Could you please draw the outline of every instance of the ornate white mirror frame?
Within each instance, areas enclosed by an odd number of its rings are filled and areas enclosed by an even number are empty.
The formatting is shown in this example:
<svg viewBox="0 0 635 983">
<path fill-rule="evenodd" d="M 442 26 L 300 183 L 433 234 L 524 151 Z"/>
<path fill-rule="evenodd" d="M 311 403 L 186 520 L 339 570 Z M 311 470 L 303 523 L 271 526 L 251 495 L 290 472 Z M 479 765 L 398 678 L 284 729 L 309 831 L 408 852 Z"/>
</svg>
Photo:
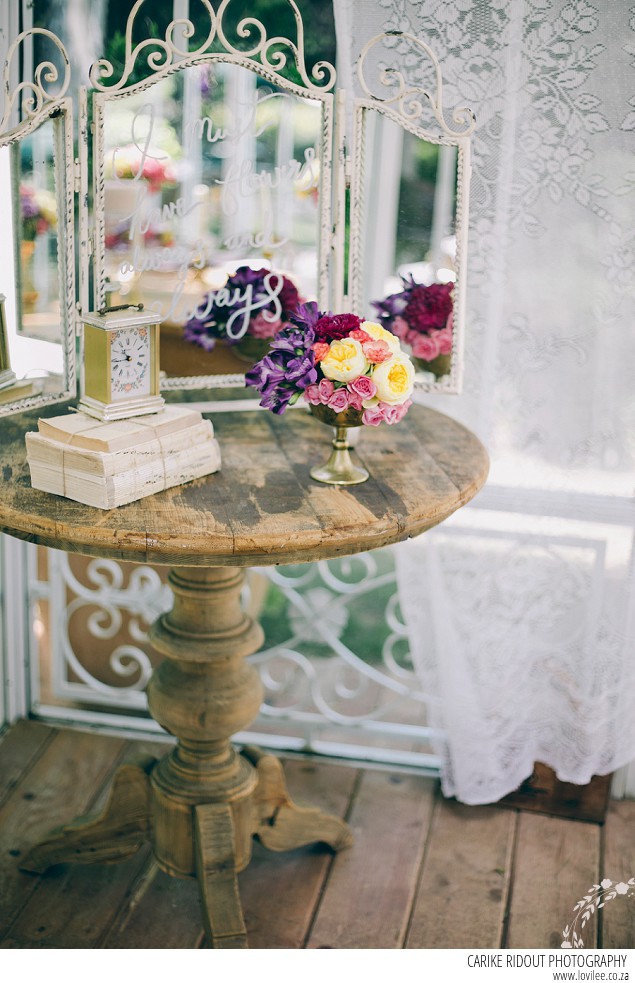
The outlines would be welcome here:
<svg viewBox="0 0 635 983">
<path fill-rule="evenodd" d="M 0 152 L 5 203 L 9 211 L 2 250 L 0 290 L 6 295 L 5 342 L 12 366 L 3 373 L 4 384 L 0 391 L 0 416 L 70 398 L 76 395 L 74 209 L 73 110 L 72 100 L 66 96 L 70 81 L 70 65 L 64 46 L 52 32 L 37 27 L 19 34 L 9 48 L 3 71 L 3 104 L 0 122 Z M 43 134 L 51 120 L 50 148 L 53 162 L 53 191 L 48 193 L 47 205 L 50 219 L 58 233 L 54 259 L 46 249 L 48 243 L 44 242 L 44 274 L 54 281 L 52 302 L 45 314 L 46 326 L 30 326 L 22 287 L 26 271 L 24 254 L 20 257 L 20 244 L 27 245 L 27 237 L 18 241 L 25 219 L 24 188 L 19 187 L 20 152 L 28 139 Z M 53 46 L 52 53 L 62 68 L 49 59 L 34 67 L 31 77 L 16 82 L 16 68 L 22 51 L 38 37 L 45 43 Z M 34 222 L 38 206 L 33 200 L 28 216 Z M 16 377 L 6 384 L 9 375 Z"/>
<path fill-rule="evenodd" d="M 130 11 L 125 32 L 125 63 L 118 77 L 113 63 L 102 57 L 89 71 L 91 91 L 80 89 L 78 113 L 79 160 L 72 162 L 72 101 L 66 97 L 71 71 L 63 45 L 51 32 L 39 29 L 23 32 L 12 45 L 5 70 L 5 108 L 0 131 L 0 146 L 15 142 L 53 116 L 55 121 L 57 193 L 60 234 L 60 296 L 62 303 L 64 384 L 56 391 L 0 404 L 0 414 L 75 395 L 75 288 L 73 250 L 74 192 L 79 192 L 80 310 L 99 308 L 109 301 L 105 230 L 108 210 L 105 203 L 106 159 L 105 116 L 108 108 L 157 90 L 161 83 L 189 70 L 231 65 L 287 96 L 319 107 L 320 117 L 314 140 L 320 172 L 316 184 L 319 201 L 315 250 L 315 298 L 322 309 L 350 309 L 377 320 L 377 302 L 389 295 L 390 277 L 368 285 L 365 251 L 370 238 L 368 173 L 385 155 L 384 144 L 370 161 L 367 144 L 371 118 L 382 121 L 430 147 L 456 150 L 455 171 L 445 183 L 452 200 L 455 251 L 449 272 L 453 284 L 452 319 L 445 334 L 451 337 L 450 370 L 435 379 L 428 374 L 418 375 L 417 388 L 431 391 L 458 392 L 461 386 L 465 308 L 465 278 L 471 137 L 475 122 L 468 108 L 455 109 L 450 123 L 443 105 L 441 65 L 431 48 L 421 39 L 394 31 L 371 38 L 360 54 L 357 66 L 362 97 L 352 100 L 353 140 L 347 139 L 347 94 L 336 88 L 335 69 L 323 60 L 306 69 L 303 20 L 296 0 L 287 0 L 295 21 L 295 39 L 269 34 L 265 25 L 249 15 L 233 26 L 230 40 L 225 19 L 233 0 L 221 0 L 215 11 L 209 0 L 194 0 L 196 17 L 172 20 L 162 36 L 141 37 L 137 16 L 145 0 L 136 0 Z M 10 92 L 9 67 L 16 50 L 26 37 L 41 34 L 53 43 L 64 66 L 62 77 L 53 62 L 43 62 L 36 67 L 33 82 L 22 82 Z M 163 374 L 163 389 L 212 389 L 216 391 L 244 386 L 244 371 L 215 371 L 213 375 L 199 370 L 186 375 L 175 371 Z M 406 75 L 406 60 L 377 62 L 375 55 L 380 42 L 409 44 L 418 57 L 409 63 L 432 70 L 432 85 L 414 84 Z M 378 69 L 379 92 L 373 91 L 367 76 Z M 276 268 L 271 252 L 255 256 Z M 21 121 L 15 124 L 17 98 L 22 98 Z M 89 167 L 93 169 L 91 209 L 89 189 Z M 142 81 L 132 75 L 142 62 Z M 383 195 L 385 189 L 380 181 L 373 193 Z M 291 141 L 291 164 L 298 154 Z M 58 90 L 50 96 L 52 82 L 58 82 Z M 394 274 L 402 272 L 396 256 Z M 295 82 L 286 77 L 292 69 Z M 178 200 L 171 205 L 178 214 Z M 439 282 L 435 269 L 431 280 Z"/>
<path fill-rule="evenodd" d="M 246 45 L 238 48 L 229 38 L 225 17 L 232 0 L 222 0 L 215 12 L 208 0 L 196 0 L 205 21 L 173 21 L 166 29 L 164 38 L 147 38 L 134 44 L 135 20 L 144 0 L 137 0 L 129 15 L 125 35 L 125 64 L 119 80 L 114 81 L 115 67 L 102 58 L 91 69 L 93 132 L 94 263 L 95 307 L 105 304 L 118 275 L 136 277 L 132 290 L 124 283 L 125 296 L 115 296 L 115 303 L 130 298 L 166 315 L 162 327 L 162 353 L 171 328 L 184 332 L 187 316 L 205 304 L 205 297 L 218 296 L 228 273 L 243 265 L 270 268 L 292 277 L 303 298 L 316 300 L 321 308 L 328 309 L 332 294 L 333 229 L 332 198 L 335 68 L 323 60 L 306 69 L 303 20 L 295 1 L 289 0 L 296 23 L 296 39 L 268 35 L 266 26 L 254 18 L 244 18 L 232 30 Z M 184 128 L 197 126 L 201 144 L 204 134 L 240 169 L 244 164 L 256 190 L 275 194 L 279 171 L 286 196 L 293 196 L 299 174 L 307 193 L 314 189 L 318 202 L 312 230 L 316 282 L 307 289 L 294 268 L 289 269 L 289 249 L 283 263 L 284 237 L 259 249 L 257 238 L 241 257 L 222 251 L 226 241 L 222 239 L 210 262 L 204 244 L 192 244 L 191 226 L 199 221 L 200 205 L 177 178 L 177 198 L 153 212 L 172 216 L 176 235 L 177 271 L 168 271 L 169 287 L 158 283 L 160 300 L 153 298 L 144 265 L 159 262 L 151 254 L 161 250 L 131 245 L 139 227 L 145 230 L 143 208 L 147 206 L 147 188 L 139 187 L 127 219 L 132 219 L 126 256 L 114 276 L 107 258 L 107 223 L 113 216 L 106 203 L 107 183 L 121 202 L 135 181 L 117 178 L 117 149 L 109 146 L 106 133 L 110 111 L 127 100 L 135 114 L 129 127 L 130 145 L 142 161 L 159 161 L 159 152 L 148 149 L 158 115 L 151 102 L 136 109 L 142 92 L 150 97 L 167 78 L 194 70 L 226 73 L 236 87 L 246 81 L 248 90 L 237 103 L 233 121 L 228 103 L 221 104 L 225 116 L 198 116 L 184 120 Z M 283 115 L 290 116 L 296 107 L 306 116 L 319 107 L 310 122 L 311 136 L 302 160 L 292 122 L 285 153 L 258 174 L 255 157 L 246 159 L 231 129 L 245 127 L 242 119 L 237 127 L 240 109 L 247 118 L 253 109 L 252 147 L 268 126 L 276 132 L 279 145 Z M 248 362 L 228 372 L 219 358 L 220 368 L 207 375 L 199 367 L 213 350 L 192 349 L 197 367 L 189 376 L 170 369 L 170 354 L 162 358 L 162 389 L 243 387 Z M 175 325 L 169 322 L 175 313 L 173 298 L 178 291 L 191 292 L 198 285 L 199 292 L 193 305 L 182 303 Z M 202 182 L 193 190 L 199 194 L 226 193 L 226 171 L 208 187 Z M 256 124 L 256 111 L 277 98 L 277 120 Z M 208 31 L 202 43 L 190 51 L 186 43 L 196 32 Z M 130 85 L 131 74 L 141 62 L 147 77 Z M 282 73 L 291 65 L 302 83 L 291 81 Z M 256 77 L 272 88 L 259 90 L 265 98 L 256 96 Z M 253 226 L 241 228 L 245 241 L 254 236 Z M 240 197 L 247 182 L 237 184 L 234 193 Z M 234 67 L 246 70 L 245 76 L 234 71 Z M 198 88 L 199 75 L 190 76 Z M 273 191 L 264 186 L 269 178 Z M 182 75 L 187 88 L 188 75 Z"/>
<path fill-rule="evenodd" d="M 422 40 L 406 33 L 387 32 L 368 40 L 357 61 L 358 84 L 365 97 L 353 100 L 354 127 L 351 172 L 351 224 L 349 266 L 350 299 L 353 308 L 388 325 L 398 319 L 391 315 L 405 306 L 405 284 L 446 284 L 451 291 L 451 317 L 446 364 L 435 375 L 425 369 L 441 360 L 431 352 L 418 360 L 417 389 L 458 394 L 462 386 L 471 135 L 476 124 L 472 111 L 466 107 L 455 108 L 448 123 L 443 103 L 443 83 L 441 66 L 433 50 Z M 421 235 L 430 234 L 429 258 L 424 264 L 423 245 L 414 248 L 420 260 L 398 271 L 394 247 L 391 255 L 394 264 L 368 261 L 368 254 L 378 242 L 385 253 L 396 236 L 400 199 L 399 180 L 405 149 L 397 153 L 397 173 L 391 173 L 388 188 L 381 185 L 385 167 L 379 167 L 370 147 L 369 130 L 378 120 L 370 114 L 379 114 L 379 121 L 391 121 L 395 127 L 381 145 L 388 150 L 392 139 L 397 145 L 406 132 L 437 151 L 435 192 L 430 229 L 420 222 Z M 407 63 L 406 50 L 425 63 L 432 85 L 411 83 L 399 66 Z M 378 303 L 392 295 L 399 298 L 383 319 Z M 402 342 L 414 336 L 401 319 Z M 371 76 L 385 94 L 373 91 Z M 442 258 L 442 242 L 450 242 Z M 391 200 L 386 221 L 386 197 Z M 415 215 L 422 203 L 414 202 Z M 395 276 L 398 272 L 402 274 L 400 284 Z M 443 151 L 447 147 L 456 156 Z M 406 272 L 414 277 L 408 282 Z M 430 329 L 433 339 L 437 329 Z"/>
</svg>

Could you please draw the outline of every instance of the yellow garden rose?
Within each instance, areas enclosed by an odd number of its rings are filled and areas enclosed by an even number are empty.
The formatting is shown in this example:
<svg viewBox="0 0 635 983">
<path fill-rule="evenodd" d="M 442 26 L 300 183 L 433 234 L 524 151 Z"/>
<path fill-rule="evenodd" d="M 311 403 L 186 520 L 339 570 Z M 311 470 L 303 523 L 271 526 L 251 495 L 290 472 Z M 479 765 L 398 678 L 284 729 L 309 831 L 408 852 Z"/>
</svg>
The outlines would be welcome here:
<svg viewBox="0 0 635 983">
<path fill-rule="evenodd" d="M 339 340 L 333 341 L 326 356 L 320 361 L 320 367 L 325 377 L 331 380 L 346 383 L 364 374 L 368 370 L 369 364 L 363 352 L 361 344 L 356 340 L 349 337 Z"/>
<path fill-rule="evenodd" d="M 376 340 L 384 340 L 394 354 L 401 351 L 401 347 L 399 338 L 376 322 L 365 321 L 360 325 L 360 329 L 364 331 L 372 338 Z"/>
<path fill-rule="evenodd" d="M 377 388 L 376 399 L 382 402 L 393 405 L 403 404 L 413 393 L 415 372 L 413 364 L 407 355 L 399 352 L 389 360 L 376 366 L 372 375 L 372 379 Z"/>
</svg>

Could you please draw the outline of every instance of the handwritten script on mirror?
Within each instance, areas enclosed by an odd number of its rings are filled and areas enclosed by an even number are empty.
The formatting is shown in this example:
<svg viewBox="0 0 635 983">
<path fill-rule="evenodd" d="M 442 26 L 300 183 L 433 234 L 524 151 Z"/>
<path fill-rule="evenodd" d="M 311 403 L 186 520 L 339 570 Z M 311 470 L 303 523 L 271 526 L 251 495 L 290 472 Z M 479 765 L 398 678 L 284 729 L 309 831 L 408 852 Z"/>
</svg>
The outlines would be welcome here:
<svg viewBox="0 0 635 983">
<path fill-rule="evenodd" d="M 319 190 L 320 170 L 315 148 L 322 123 L 318 103 L 264 87 L 254 91 L 251 101 L 236 104 L 232 114 L 223 102 L 196 118 L 181 121 L 182 155 L 177 162 L 157 146 L 165 117 L 151 101 L 138 107 L 131 118 L 129 144 L 116 146 L 109 151 L 104 207 L 105 214 L 107 263 L 111 279 L 136 283 L 139 294 L 154 292 L 144 284 L 144 275 L 164 275 L 164 284 L 170 286 L 165 300 L 149 299 L 148 307 L 160 314 L 163 320 L 183 324 L 193 317 L 203 318 L 213 306 L 243 304 L 232 315 L 227 327 L 230 339 L 243 337 L 253 310 L 272 302 L 278 312 L 282 278 L 265 278 L 266 299 L 255 302 L 249 285 L 238 298 L 222 287 L 206 293 L 205 302 L 191 294 L 192 272 L 210 270 L 220 273 L 245 261 L 288 267 L 303 249 L 317 253 L 319 221 L 315 201 Z M 303 221 L 296 221 L 295 209 L 305 209 Z M 212 277 L 215 286 L 220 277 Z"/>
</svg>

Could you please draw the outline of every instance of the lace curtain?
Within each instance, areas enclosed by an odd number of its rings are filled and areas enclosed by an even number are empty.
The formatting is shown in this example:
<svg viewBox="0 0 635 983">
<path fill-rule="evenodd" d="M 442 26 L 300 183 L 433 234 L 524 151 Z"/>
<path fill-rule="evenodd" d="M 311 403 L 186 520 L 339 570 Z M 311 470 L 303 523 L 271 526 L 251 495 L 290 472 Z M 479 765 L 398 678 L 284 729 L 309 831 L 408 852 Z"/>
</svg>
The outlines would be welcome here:
<svg viewBox="0 0 635 983">
<path fill-rule="evenodd" d="M 635 235 L 635 9 L 625 2 L 591 3 L 581 0 L 335 0 L 340 80 L 354 90 L 353 64 L 367 39 L 384 30 L 408 31 L 428 41 L 443 63 L 446 108 L 467 104 L 476 113 L 469 238 L 467 344 L 463 395 L 424 397 L 420 400 L 462 421 L 479 435 L 489 450 L 493 466 L 487 487 L 475 501 L 442 526 L 396 551 L 402 611 L 410 632 L 413 661 L 432 699 L 432 723 L 443 729 L 443 791 L 473 804 L 499 800 L 530 775 L 535 760 L 551 765 L 562 780 L 582 784 L 635 759 L 635 667 L 633 582 L 635 361 L 633 240 Z M 420 81 L 421 62 L 400 56 L 412 81 Z"/>
</svg>

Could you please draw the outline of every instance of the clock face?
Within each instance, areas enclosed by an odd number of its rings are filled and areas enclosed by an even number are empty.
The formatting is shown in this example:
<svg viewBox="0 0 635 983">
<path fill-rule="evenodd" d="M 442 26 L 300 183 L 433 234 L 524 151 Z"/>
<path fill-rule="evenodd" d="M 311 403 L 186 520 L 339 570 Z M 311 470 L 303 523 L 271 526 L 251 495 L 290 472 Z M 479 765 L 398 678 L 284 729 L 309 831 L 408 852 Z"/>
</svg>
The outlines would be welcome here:
<svg viewBox="0 0 635 983">
<path fill-rule="evenodd" d="M 123 328 L 113 332 L 110 349 L 111 365 L 111 399 L 117 399 L 151 394 L 151 366 L 150 333 L 147 327 Z"/>
</svg>

